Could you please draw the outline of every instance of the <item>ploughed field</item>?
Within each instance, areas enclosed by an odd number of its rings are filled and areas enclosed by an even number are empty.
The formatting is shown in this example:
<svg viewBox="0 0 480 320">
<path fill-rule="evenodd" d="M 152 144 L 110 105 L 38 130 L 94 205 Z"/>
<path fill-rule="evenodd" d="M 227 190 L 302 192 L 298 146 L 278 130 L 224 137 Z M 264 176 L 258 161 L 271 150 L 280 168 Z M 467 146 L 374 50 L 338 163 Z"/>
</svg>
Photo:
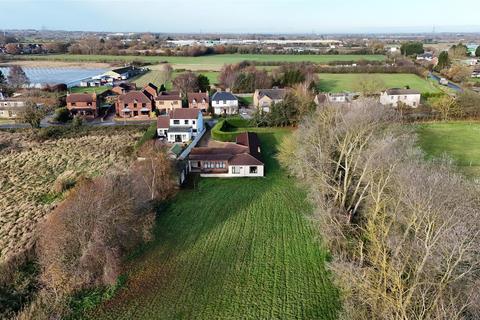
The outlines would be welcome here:
<svg viewBox="0 0 480 320">
<path fill-rule="evenodd" d="M 29 249 L 33 246 L 36 225 L 53 207 L 63 196 L 53 191 L 55 180 L 66 171 L 87 176 L 101 174 L 114 165 L 122 167 L 127 165 L 131 157 L 128 149 L 132 148 L 143 132 L 135 128 L 127 130 L 104 131 L 83 136 L 63 138 L 41 142 L 36 142 L 26 131 L 14 133 L 0 131 L 0 192 L 0 256 L 0 264 L 14 255 Z"/>
<path fill-rule="evenodd" d="M 246 60 L 260 62 L 298 62 L 307 61 L 321 64 L 333 61 L 357 61 L 361 60 L 380 61 L 385 60 L 385 56 L 381 55 L 294 55 L 242 54 L 230 54 L 212 55 L 196 57 L 189 57 L 177 56 L 173 57 L 163 56 L 126 56 L 104 55 L 85 55 L 63 54 L 54 54 L 50 55 L 31 55 L 14 57 L 19 59 L 63 61 L 88 62 L 104 62 L 108 63 L 132 61 L 142 61 L 150 63 L 156 63 L 167 62 L 174 65 L 174 69 L 211 70 L 218 70 L 225 64 L 237 63 Z"/>
<path fill-rule="evenodd" d="M 190 188 L 182 190 L 172 201 L 159 211 L 154 241 L 138 252 L 129 263 L 126 284 L 112 300 L 108 301 L 87 315 L 90 319 L 336 319 L 339 306 L 338 294 L 325 267 L 327 253 L 322 250 L 315 230 L 309 219 L 313 209 L 306 200 L 307 194 L 295 185 L 295 181 L 282 170 L 275 159 L 276 147 L 282 138 L 289 133 L 289 129 L 270 129 L 259 132 L 266 169 L 266 177 L 255 179 L 201 179 L 194 182 Z"/>
<path fill-rule="evenodd" d="M 441 92 L 438 88 L 433 85 L 432 82 L 422 78 L 414 74 L 357 74 L 353 73 L 345 74 L 340 74 L 320 73 L 318 76 L 320 80 L 317 88 L 322 92 L 341 92 L 345 91 L 354 92 L 358 90 L 358 83 L 363 77 L 376 78 L 384 84 L 384 89 L 391 88 L 403 88 L 408 86 L 412 89 L 418 90 L 422 93 L 434 93 Z"/>
<path fill-rule="evenodd" d="M 480 178 L 480 122 L 465 122 L 457 121 L 459 122 L 435 123 L 419 125 L 417 129 L 419 140 L 419 144 L 426 153 L 429 158 L 440 157 L 444 154 L 452 158 L 462 172 L 469 176 Z"/>
</svg>

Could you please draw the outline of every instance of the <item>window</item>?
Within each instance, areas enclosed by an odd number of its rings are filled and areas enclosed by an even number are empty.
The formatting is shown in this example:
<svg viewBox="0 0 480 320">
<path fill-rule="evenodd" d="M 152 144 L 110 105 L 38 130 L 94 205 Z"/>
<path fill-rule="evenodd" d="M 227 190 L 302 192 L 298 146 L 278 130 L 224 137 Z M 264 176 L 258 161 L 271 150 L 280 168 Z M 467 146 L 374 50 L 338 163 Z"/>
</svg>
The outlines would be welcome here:
<svg viewBox="0 0 480 320">
<path fill-rule="evenodd" d="M 189 124 L 189 120 L 184 120 L 184 124 L 188 125 Z"/>
<path fill-rule="evenodd" d="M 133 106 L 135 108 L 137 108 L 137 103 L 134 103 Z"/>
<path fill-rule="evenodd" d="M 172 101 L 174 102 L 171 104 L 176 105 L 178 104 L 178 101 Z"/>
<path fill-rule="evenodd" d="M 89 102 L 88 101 L 87 106 L 92 106 L 92 104 L 93 103 Z"/>
<path fill-rule="evenodd" d="M 74 102 L 71 103 L 72 106 L 76 106 L 76 103 Z M 6 104 L 5 103 L 5 105 L 6 105 Z"/>
<path fill-rule="evenodd" d="M 235 174 L 240 174 L 240 167 L 234 167 L 236 166 L 232 167 L 232 173 Z"/>
<path fill-rule="evenodd" d="M 196 123 L 196 121 L 194 120 L 192 120 L 192 125 L 195 125 Z"/>
<path fill-rule="evenodd" d="M 173 122 L 175 125 L 179 125 L 180 124 L 180 120 L 173 120 Z"/>
<path fill-rule="evenodd" d="M 251 166 L 250 169 L 250 174 L 257 174 L 258 170 L 259 169 L 255 166 Z"/>
<path fill-rule="evenodd" d="M 164 101 L 160 101 L 159 104 L 160 105 L 164 105 Z"/>
<path fill-rule="evenodd" d="M 391 96 L 391 100 L 394 100 L 394 96 Z"/>
</svg>

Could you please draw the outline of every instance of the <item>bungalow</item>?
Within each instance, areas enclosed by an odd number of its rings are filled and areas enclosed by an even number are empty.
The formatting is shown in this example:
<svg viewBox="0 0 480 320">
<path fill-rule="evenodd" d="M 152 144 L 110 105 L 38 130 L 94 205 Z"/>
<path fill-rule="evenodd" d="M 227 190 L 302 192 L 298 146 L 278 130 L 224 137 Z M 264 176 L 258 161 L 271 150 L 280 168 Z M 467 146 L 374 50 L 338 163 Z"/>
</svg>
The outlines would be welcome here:
<svg viewBox="0 0 480 320">
<path fill-rule="evenodd" d="M 1 92 L 0 93 L 0 118 L 7 119 L 15 119 L 19 118 L 25 106 L 25 102 L 22 100 L 18 98 L 5 98 Z"/>
<path fill-rule="evenodd" d="M 209 96 L 207 92 L 204 93 L 200 92 L 198 93 L 187 93 L 188 105 L 189 108 L 193 108 L 203 110 L 201 111 L 205 111 L 208 109 L 209 105 Z"/>
<path fill-rule="evenodd" d="M 146 94 L 142 91 L 131 91 L 126 93 L 119 96 L 116 102 L 116 113 L 118 117 L 125 118 L 149 119 L 153 110 L 153 106 L 152 102 Z"/>
<path fill-rule="evenodd" d="M 269 113 L 270 107 L 274 104 L 282 102 L 285 97 L 287 93 L 287 89 L 272 88 L 274 89 L 257 89 L 254 94 L 253 99 L 253 103 L 255 107 L 264 109 L 262 110 Z"/>
<path fill-rule="evenodd" d="M 199 173 L 203 177 L 222 177 L 226 178 L 239 177 L 264 177 L 264 163 L 260 160 L 261 156 L 260 142 L 256 133 L 246 132 L 237 136 L 236 143 L 227 143 L 220 147 L 203 147 L 193 148 L 189 156 L 189 171 L 195 173 Z"/>
<path fill-rule="evenodd" d="M 212 105 L 215 114 L 219 115 L 224 114 L 234 114 L 238 113 L 239 104 L 238 102 L 238 98 L 233 95 L 232 93 L 228 92 L 217 92 L 211 97 Z"/>
<path fill-rule="evenodd" d="M 159 116 L 157 119 L 157 133 L 158 137 L 167 137 L 167 141 L 171 143 L 184 143 L 191 140 L 204 131 L 203 115 L 199 109 L 182 108 L 180 109 L 175 109 L 170 112 L 168 116 Z"/>
<path fill-rule="evenodd" d="M 98 116 L 97 96 L 96 93 L 91 94 L 87 93 L 72 93 L 68 94 L 66 98 L 67 108 L 73 116 L 78 116 L 89 119 L 92 119 Z"/>
<path fill-rule="evenodd" d="M 176 109 L 182 108 L 182 100 L 181 96 L 179 92 L 160 92 L 154 100 L 155 100 L 155 105 L 157 109 L 166 112 Z"/>
<path fill-rule="evenodd" d="M 417 108 L 420 104 L 421 97 L 421 93 L 415 90 L 409 89 L 405 89 L 393 88 L 385 91 L 381 94 L 380 99 L 380 103 L 383 105 L 397 107 L 399 102 L 403 103 L 413 108 Z"/>
</svg>

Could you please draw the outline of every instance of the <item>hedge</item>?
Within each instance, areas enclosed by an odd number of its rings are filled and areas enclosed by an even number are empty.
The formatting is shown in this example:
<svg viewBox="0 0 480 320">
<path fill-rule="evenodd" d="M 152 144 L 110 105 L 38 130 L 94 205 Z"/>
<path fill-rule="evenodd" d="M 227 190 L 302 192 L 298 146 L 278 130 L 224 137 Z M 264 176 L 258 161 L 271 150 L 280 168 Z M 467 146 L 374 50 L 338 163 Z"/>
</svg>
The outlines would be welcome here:
<svg viewBox="0 0 480 320">
<path fill-rule="evenodd" d="M 246 120 L 241 118 L 231 118 L 227 119 L 223 119 L 219 120 L 217 124 L 212 128 L 211 133 L 212 138 L 218 141 L 227 142 L 233 142 L 236 138 L 239 133 L 238 131 L 234 132 L 230 132 L 232 129 L 249 127 L 250 123 Z"/>
</svg>

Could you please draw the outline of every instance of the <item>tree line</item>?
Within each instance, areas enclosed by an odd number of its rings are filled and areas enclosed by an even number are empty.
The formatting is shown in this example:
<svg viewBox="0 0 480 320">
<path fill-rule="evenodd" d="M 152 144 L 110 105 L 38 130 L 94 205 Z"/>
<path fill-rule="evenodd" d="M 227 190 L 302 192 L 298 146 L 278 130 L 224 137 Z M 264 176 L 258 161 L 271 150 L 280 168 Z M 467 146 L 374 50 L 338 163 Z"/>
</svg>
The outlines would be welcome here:
<svg viewBox="0 0 480 320">
<path fill-rule="evenodd" d="M 478 291 L 480 234 L 479 229 L 480 204 L 478 185 L 453 172 L 447 159 L 428 163 L 416 145 L 414 136 L 403 126 L 399 124 L 399 115 L 393 109 L 380 106 L 375 101 L 363 100 L 351 106 L 323 107 L 301 123 L 298 130 L 281 144 L 279 159 L 308 189 L 316 210 L 315 218 L 324 242 L 332 254 L 330 265 L 343 299 L 343 317 L 350 319 L 475 319 L 480 316 L 480 298 Z"/>
</svg>

